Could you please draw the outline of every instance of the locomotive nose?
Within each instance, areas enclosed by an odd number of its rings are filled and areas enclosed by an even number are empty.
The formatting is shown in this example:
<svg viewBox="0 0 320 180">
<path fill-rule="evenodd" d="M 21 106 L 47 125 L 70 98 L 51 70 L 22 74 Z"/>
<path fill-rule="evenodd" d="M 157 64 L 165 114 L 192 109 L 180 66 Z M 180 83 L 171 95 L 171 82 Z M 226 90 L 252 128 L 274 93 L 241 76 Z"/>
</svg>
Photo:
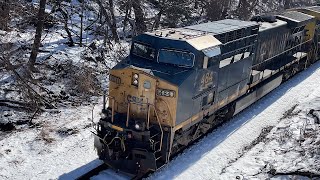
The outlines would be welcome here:
<svg viewBox="0 0 320 180">
<path fill-rule="evenodd" d="M 130 77 L 131 81 L 127 83 L 127 88 L 124 90 L 127 92 L 126 99 L 130 105 L 129 113 L 131 118 L 138 119 L 144 119 L 147 117 L 148 111 L 148 104 L 152 104 L 151 105 L 155 104 L 155 95 L 157 84 L 157 80 L 153 77 L 141 71 L 135 70 L 132 69 L 132 72 Z"/>
<path fill-rule="evenodd" d="M 109 102 L 108 110 L 106 110 L 105 116 L 100 119 L 95 142 L 95 146 L 98 152 L 99 158 L 104 161 L 112 167 L 118 170 L 134 174 L 138 171 L 142 172 L 151 170 L 155 170 L 163 164 L 168 159 L 167 155 L 168 147 L 163 144 L 168 144 L 168 131 L 173 124 L 176 112 L 178 87 L 167 82 L 145 70 L 130 67 L 122 69 L 114 69 L 110 71 Z"/>
</svg>

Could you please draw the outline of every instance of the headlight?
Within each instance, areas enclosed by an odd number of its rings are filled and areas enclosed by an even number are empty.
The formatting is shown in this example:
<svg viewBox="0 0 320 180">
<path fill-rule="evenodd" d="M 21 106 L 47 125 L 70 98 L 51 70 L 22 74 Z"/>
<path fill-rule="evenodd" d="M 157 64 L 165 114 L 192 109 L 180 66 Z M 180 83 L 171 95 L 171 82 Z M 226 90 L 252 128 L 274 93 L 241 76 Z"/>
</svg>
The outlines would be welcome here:
<svg viewBox="0 0 320 180">
<path fill-rule="evenodd" d="M 139 124 L 135 124 L 135 128 L 136 130 L 140 130 L 140 128 L 141 128 Z"/>
<path fill-rule="evenodd" d="M 100 115 L 101 119 L 105 119 L 107 116 L 105 113 L 101 112 Z"/>
<path fill-rule="evenodd" d="M 171 90 L 163 89 L 157 89 L 157 95 L 160 96 L 171 97 L 175 97 L 175 91 Z"/>
<path fill-rule="evenodd" d="M 138 86 L 139 82 L 139 75 L 135 73 L 132 75 L 132 85 L 137 86 Z"/>
<path fill-rule="evenodd" d="M 134 127 L 136 130 L 141 131 L 143 130 L 145 125 L 144 124 L 143 122 L 137 121 L 136 120 Z"/>
</svg>

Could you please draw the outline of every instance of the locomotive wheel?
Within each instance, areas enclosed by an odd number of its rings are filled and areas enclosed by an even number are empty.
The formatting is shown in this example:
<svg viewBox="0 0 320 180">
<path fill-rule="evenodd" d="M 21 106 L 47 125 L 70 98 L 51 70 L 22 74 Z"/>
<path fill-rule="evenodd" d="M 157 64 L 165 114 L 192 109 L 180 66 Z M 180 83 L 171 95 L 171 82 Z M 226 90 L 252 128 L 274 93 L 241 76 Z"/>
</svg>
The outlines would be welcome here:
<svg viewBox="0 0 320 180">
<path fill-rule="evenodd" d="M 235 103 L 233 103 L 229 106 L 228 111 L 224 118 L 226 119 L 224 120 L 228 120 L 232 118 L 234 114 L 235 110 Z"/>
<path fill-rule="evenodd" d="M 223 121 L 226 121 L 232 118 L 235 111 L 235 103 L 230 104 L 228 107 L 227 107 L 222 110 L 217 114 L 217 118 Z"/>
<path fill-rule="evenodd" d="M 284 81 L 288 80 L 291 76 L 292 75 L 292 71 L 291 68 L 287 68 L 289 69 L 285 69 L 283 73 L 283 79 Z"/>
</svg>

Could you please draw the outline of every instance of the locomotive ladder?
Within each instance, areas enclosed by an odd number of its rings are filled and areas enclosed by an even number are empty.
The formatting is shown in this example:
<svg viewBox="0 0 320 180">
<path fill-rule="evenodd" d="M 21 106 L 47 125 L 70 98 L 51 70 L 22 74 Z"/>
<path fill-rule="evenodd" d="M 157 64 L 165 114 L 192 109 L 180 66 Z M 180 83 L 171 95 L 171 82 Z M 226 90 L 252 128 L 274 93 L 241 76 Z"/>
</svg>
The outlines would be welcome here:
<svg viewBox="0 0 320 180">
<path fill-rule="evenodd" d="M 147 125 L 147 129 L 150 130 L 150 118 L 151 108 L 153 108 L 154 112 L 155 113 L 157 122 L 160 129 L 160 135 L 161 133 L 159 144 L 160 143 L 159 149 L 155 152 L 160 152 L 162 149 L 162 145 L 164 133 L 159 118 L 157 111 L 155 107 L 155 105 L 148 103 L 140 103 L 138 104 L 134 102 L 128 102 L 127 110 L 127 114 L 126 125 L 128 128 L 130 117 L 130 108 L 131 104 L 143 105 L 147 105 L 148 108 L 146 124 Z M 152 139 L 157 137 L 155 135 L 153 138 L 149 137 Z M 159 142 L 155 141 L 156 142 L 158 143 Z"/>
<path fill-rule="evenodd" d="M 127 102 L 127 110 L 126 127 L 130 126 L 129 125 L 130 115 L 130 107 L 132 104 L 141 105 L 146 105 L 148 108 L 146 120 L 146 127 L 148 130 L 152 130 L 150 129 L 156 125 L 152 125 L 150 128 L 150 115 L 152 111 L 152 107 L 155 114 L 157 122 L 158 127 L 159 125 L 160 132 L 150 135 L 150 138 L 153 142 L 153 146 L 154 148 L 156 161 L 160 160 L 162 156 L 161 157 L 161 152 L 163 144 L 163 140 L 164 132 L 162 126 L 160 122 L 159 116 L 156 109 L 155 105 L 148 103 L 138 103 L 140 104 L 133 102 Z M 117 103 L 114 97 L 110 96 L 108 96 L 108 99 L 111 100 L 112 109 L 111 110 L 111 120 L 112 124 L 114 122 L 115 108 L 114 108 L 116 103 Z"/>
</svg>

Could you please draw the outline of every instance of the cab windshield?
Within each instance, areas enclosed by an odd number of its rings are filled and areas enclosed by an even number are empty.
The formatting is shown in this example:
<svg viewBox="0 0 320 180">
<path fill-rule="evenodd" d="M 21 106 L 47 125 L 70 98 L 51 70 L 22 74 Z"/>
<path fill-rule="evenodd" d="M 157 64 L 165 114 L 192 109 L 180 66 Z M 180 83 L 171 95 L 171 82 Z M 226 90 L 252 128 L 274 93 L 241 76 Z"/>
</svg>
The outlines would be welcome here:
<svg viewBox="0 0 320 180">
<path fill-rule="evenodd" d="M 150 46 L 135 42 L 133 45 L 132 53 L 137 56 L 151 60 L 153 60 L 155 56 L 155 49 L 150 47 Z"/>
<path fill-rule="evenodd" d="M 193 67 L 194 63 L 194 54 L 187 52 L 178 51 L 174 50 L 169 50 L 161 49 L 159 52 L 158 62 L 162 63 L 166 63 L 176 65 L 182 67 L 186 67 L 190 68 Z"/>
</svg>

